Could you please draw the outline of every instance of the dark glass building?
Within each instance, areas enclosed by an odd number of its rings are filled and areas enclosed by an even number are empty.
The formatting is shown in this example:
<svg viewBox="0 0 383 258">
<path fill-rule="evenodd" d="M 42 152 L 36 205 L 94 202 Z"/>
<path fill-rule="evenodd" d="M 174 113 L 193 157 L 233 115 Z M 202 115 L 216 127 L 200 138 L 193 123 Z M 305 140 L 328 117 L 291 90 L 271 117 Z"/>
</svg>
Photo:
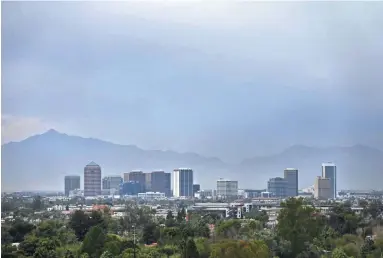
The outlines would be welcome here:
<svg viewBox="0 0 383 258">
<path fill-rule="evenodd" d="M 65 186 L 65 195 L 68 196 L 69 196 L 70 191 L 78 189 L 80 189 L 80 176 L 74 175 L 72 176 L 65 176 L 64 180 Z"/>
<path fill-rule="evenodd" d="M 142 184 L 140 182 L 136 181 L 130 181 L 126 182 L 123 182 L 120 186 L 120 195 L 136 195 L 139 193 L 141 193 Z"/>
<path fill-rule="evenodd" d="M 283 198 L 288 197 L 286 196 L 287 188 L 287 181 L 283 178 L 278 177 L 274 178 L 271 178 L 268 182 L 268 192 L 269 192 L 273 195 L 271 196 Z"/>
</svg>

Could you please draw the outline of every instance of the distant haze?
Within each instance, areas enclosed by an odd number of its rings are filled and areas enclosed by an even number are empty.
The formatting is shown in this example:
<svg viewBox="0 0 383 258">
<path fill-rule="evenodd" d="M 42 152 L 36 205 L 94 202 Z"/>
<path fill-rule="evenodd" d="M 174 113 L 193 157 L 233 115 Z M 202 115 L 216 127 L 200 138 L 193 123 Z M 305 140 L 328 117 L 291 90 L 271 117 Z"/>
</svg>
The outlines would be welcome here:
<svg viewBox="0 0 383 258">
<path fill-rule="evenodd" d="M 382 189 L 381 179 L 383 168 L 383 152 L 367 146 L 359 145 L 344 147 L 317 148 L 299 145 L 293 146 L 277 154 L 247 159 L 235 164 L 229 164 L 223 160 L 217 158 L 207 157 L 194 153 L 182 153 L 170 151 L 145 150 L 133 145 L 122 145 L 114 144 L 100 140 L 67 135 L 53 130 L 49 130 L 43 134 L 33 136 L 21 142 L 12 142 L 2 146 L 2 175 L 1 182 L 3 191 L 28 190 L 64 190 L 64 175 L 80 175 L 83 181 L 83 169 L 86 164 L 93 161 L 101 166 L 103 176 L 123 173 L 138 169 L 147 172 L 160 169 L 170 172 L 175 168 L 182 167 L 189 167 L 193 169 L 195 182 L 200 183 L 202 189 L 216 188 L 216 179 L 223 178 L 238 180 L 240 188 L 266 189 L 269 177 L 283 176 L 283 170 L 287 167 L 294 167 L 299 169 L 299 187 L 302 188 L 312 185 L 316 176 L 321 175 L 321 163 L 331 161 L 337 165 L 338 189 L 350 188 L 357 189 Z"/>
<path fill-rule="evenodd" d="M 244 158 L 275 155 L 291 146 L 300 145 L 316 147 L 365 145 L 382 150 L 383 142 L 383 2 L 274 2 L 205 1 L 191 2 L 176 1 L 78 2 L 2 2 L 2 142 L 19 141 L 52 128 L 69 134 L 96 138 L 120 144 L 133 144 L 147 150 L 171 150 L 179 152 L 194 152 L 207 157 L 217 157 L 226 163 L 233 165 L 241 163 Z M 88 161 L 79 161 L 78 166 Z"/>
</svg>

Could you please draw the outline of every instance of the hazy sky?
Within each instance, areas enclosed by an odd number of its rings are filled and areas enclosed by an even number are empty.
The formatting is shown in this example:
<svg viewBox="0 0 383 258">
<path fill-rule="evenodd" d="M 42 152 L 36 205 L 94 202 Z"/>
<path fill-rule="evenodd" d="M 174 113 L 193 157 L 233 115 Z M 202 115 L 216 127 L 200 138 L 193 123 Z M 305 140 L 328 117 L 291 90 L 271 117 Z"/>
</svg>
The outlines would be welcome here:
<svg viewBox="0 0 383 258">
<path fill-rule="evenodd" d="M 126 2 L 2 2 L 2 142 L 17 140 L 53 128 L 65 133 L 98 138 L 124 144 L 134 144 L 147 149 L 171 149 L 179 151 L 192 151 L 229 160 L 277 152 L 293 144 L 304 144 L 316 146 L 366 144 L 377 147 L 383 147 L 383 15 L 383 3 L 374 2 L 302 3 L 220 2 L 216 1 L 183 3 L 155 2 L 148 3 Z"/>
</svg>

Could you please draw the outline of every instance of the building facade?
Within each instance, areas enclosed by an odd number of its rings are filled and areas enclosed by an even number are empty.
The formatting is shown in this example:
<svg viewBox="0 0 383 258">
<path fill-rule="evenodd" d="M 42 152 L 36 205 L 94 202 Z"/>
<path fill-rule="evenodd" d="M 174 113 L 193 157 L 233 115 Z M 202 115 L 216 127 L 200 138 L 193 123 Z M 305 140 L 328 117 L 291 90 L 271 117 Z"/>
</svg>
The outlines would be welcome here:
<svg viewBox="0 0 383 258">
<path fill-rule="evenodd" d="M 284 171 L 284 178 L 287 182 L 286 197 L 293 197 L 298 196 L 298 169 L 292 168 L 286 168 Z"/>
<path fill-rule="evenodd" d="M 123 178 L 120 176 L 116 175 L 114 176 L 107 176 L 103 178 L 102 183 L 102 189 L 105 190 L 109 190 L 110 193 L 114 192 L 118 192 L 120 188 L 121 183 L 123 182 Z"/>
<path fill-rule="evenodd" d="M 219 179 L 218 181 L 217 179 L 217 197 L 220 198 L 228 198 L 237 197 L 238 195 L 238 181 L 235 181 L 223 179 Z"/>
<path fill-rule="evenodd" d="M 142 193 L 146 191 L 146 174 L 141 171 L 137 170 L 126 173 L 124 173 L 124 182 L 132 181 L 137 182 L 141 185 L 141 189 L 140 192 Z"/>
<path fill-rule="evenodd" d="M 138 197 L 143 199 L 146 200 L 158 200 L 165 199 L 166 197 L 164 193 L 160 192 L 148 192 L 144 193 L 138 193 Z"/>
<path fill-rule="evenodd" d="M 176 197 L 193 197 L 193 170 L 188 168 L 181 168 L 177 169 L 174 169 L 173 174 L 172 183 L 173 181 L 173 196 Z"/>
<path fill-rule="evenodd" d="M 287 194 L 287 187 L 288 183 L 287 182 L 284 178 L 278 177 L 274 178 L 271 178 L 268 182 L 268 192 L 269 192 L 275 197 L 283 198 L 287 197 L 286 192 Z"/>
<path fill-rule="evenodd" d="M 85 166 L 84 171 L 84 195 L 85 197 L 92 196 L 96 196 L 101 194 L 101 167 L 95 163 L 93 162 L 92 162 Z"/>
<path fill-rule="evenodd" d="M 193 197 L 195 193 L 199 191 L 200 191 L 200 184 L 193 184 Z"/>
<path fill-rule="evenodd" d="M 322 177 L 330 179 L 331 197 L 333 199 L 335 199 L 337 195 L 337 169 L 334 163 L 323 163 L 322 166 Z"/>
<path fill-rule="evenodd" d="M 123 182 L 120 186 L 120 195 L 133 195 L 135 196 L 141 193 L 142 188 L 142 184 L 136 181 L 126 181 L 128 182 Z"/>
<path fill-rule="evenodd" d="M 64 181 L 65 195 L 68 196 L 70 195 L 70 191 L 80 189 L 80 176 L 75 175 L 71 175 L 69 176 L 65 176 Z"/>
<path fill-rule="evenodd" d="M 170 196 L 171 192 L 171 188 L 170 173 L 166 173 L 163 171 L 152 171 L 154 172 L 146 173 L 146 191 L 157 192 L 163 193 L 167 196 Z"/>
<path fill-rule="evenodd" d="M 321 200 L 325 200 L 333 198 L 331 186 L 331 180 L 328 178 L 326 178 L 318 176 L 315 181 L 314 186 L 314 198 Z"/>
</svg>

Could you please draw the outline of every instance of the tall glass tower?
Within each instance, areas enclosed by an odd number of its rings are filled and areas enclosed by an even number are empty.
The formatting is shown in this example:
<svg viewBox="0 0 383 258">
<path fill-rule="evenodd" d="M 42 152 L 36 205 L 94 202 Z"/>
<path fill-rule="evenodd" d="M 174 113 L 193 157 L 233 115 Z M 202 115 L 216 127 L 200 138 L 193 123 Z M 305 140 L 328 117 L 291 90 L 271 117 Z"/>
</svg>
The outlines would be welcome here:
<svg viewBox="0 0 383 258">
<path fill-rule="evenodd" d="M 336 165 L 332 163 L 323 163 L 322 166 L 322 177 L 330 179 L 330 183 L 331 195 L 333 199 L 335 199 L 337 195 L 337 176 Z"/>
</svg>

